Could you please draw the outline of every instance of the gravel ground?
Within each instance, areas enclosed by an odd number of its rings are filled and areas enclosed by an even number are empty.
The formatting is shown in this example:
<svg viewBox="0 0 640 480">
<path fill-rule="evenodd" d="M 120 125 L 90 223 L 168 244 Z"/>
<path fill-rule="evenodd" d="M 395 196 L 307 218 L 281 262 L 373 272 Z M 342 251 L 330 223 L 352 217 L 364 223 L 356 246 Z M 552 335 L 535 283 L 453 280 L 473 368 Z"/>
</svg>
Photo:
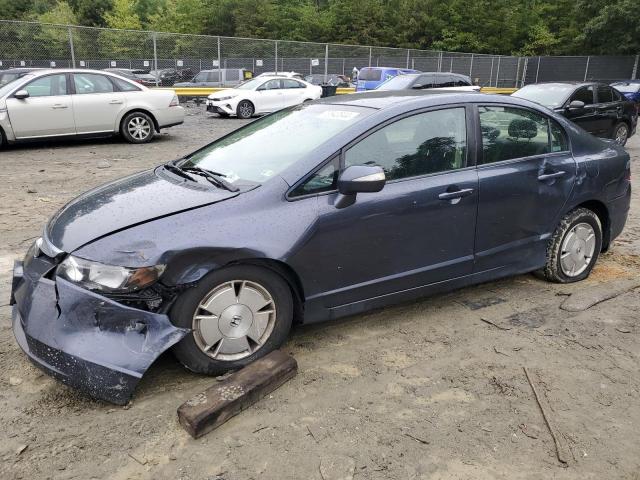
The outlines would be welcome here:
<svg viewBox="0 0 640 480">
<path fill-rule="evenodd" d="M 568 295 L 577 296 L 637 278 L 640 271 L 640 137 L 634 137 L 627 146 L 633 157 L 634 202 L 626 230 L 587 281 L 568 286 L 551 285 L 528 274 L 326 324 L 296 328 L 284 349 L 296 357 L 300 370 L 299 376 L 201 440 L 192 440 L 177 423 L 176 407 L 216 381 L 184 371 L 170 354 L 162 356 L 143 379 L 131 404 L 123 408 L 92 400 L 52 380 L 30 364 L 13 339 L 7 303 L 12 262 L 38 236 L 46 219 L 75 195 L 107 181 L 178 157 L 245 123 L 213 118 L 192 106 L 184 125 L 169 130 L 148 146 L 131 146 L 116 139 L 65 143 L 41 143 L 8 148 L 0 152 L 0 418 L 0 479 L 312 479 L 497 478 L 640 479 L 640 378 L 639 290 L 633 289 L 581 312 L 569 313 L 558 308 Z M 527 367 L 569 464 L 563 468 L 523 368 Z"/>
</svg>

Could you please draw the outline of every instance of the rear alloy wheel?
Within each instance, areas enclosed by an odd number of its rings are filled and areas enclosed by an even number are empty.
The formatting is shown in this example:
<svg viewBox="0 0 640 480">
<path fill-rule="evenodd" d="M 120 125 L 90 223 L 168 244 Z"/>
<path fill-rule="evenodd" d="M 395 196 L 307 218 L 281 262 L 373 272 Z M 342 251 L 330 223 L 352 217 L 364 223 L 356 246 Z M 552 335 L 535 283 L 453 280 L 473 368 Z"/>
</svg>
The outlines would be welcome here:
<svg viewBox="0 0 640 480">
<path fill-rule="evenodd" d="M 132 112 L 123 119 L 121 127 L 121 133 L 128 142 L 138 144 L 146 143 L 152 140 L 155 132 L 154 123 L 152 119 L 148 114 L 141 112 Z"/>
<path fill-rule="evenodd" d="M 602 247 L 602 229 L 600 220 L 594 212 L 585 208 L 578 208 L 565 216 L 551 238 L 547 251 L 547 261 L 543 271 L 545 277 L 550 281 L 558 283 L 570 283 L 579 281 L 587 278 L 596 262 Z"/>
<path fill-rule="evenodd" d="M 238 104 L 236 113 L 238 118 L 244 119 L 248 119 L 252 117 L 255 111 L 253 104 L 247 100 L 243 100 Z"/>
<path fill-rule="evenodd" d="M 628 139 L 629 132 L 629 128 L 626 123 L 621 122 L 616 125 L 614 129 L 614 134 L 613 138 L 619 145 L 624 146 Z"/>
<path fill-rule="evenodd" d="M 207 276 L 195 287 L 187 291 L 178 299 L 171 312 L 172 321 L 178 326 L 190 329 L 191 333 L 174 347 L 174 353 L 184 366 L 195 372 L 216 375 L 239 368 L 279 347 L 286 339 L 292 323 L 293 305 L 291 290 L 282 278 L 269 270 L 249 265 L 238 265 L 213 272 Z"/>
</svg>

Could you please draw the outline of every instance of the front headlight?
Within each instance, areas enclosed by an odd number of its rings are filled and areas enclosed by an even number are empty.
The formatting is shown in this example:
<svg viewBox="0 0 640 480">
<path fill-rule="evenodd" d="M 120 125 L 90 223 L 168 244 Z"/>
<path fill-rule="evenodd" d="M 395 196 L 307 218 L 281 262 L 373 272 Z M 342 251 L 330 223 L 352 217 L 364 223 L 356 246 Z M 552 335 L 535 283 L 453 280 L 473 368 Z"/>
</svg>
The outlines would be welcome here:
<svg viewBox="0 0 640 480">
<path fill-rule="evenodd" d="M 57 267 L 56 274 L 65 279 L 89 289 L 110 292 L 128 292 L 138 290 L 152 284 L 158 280 L 164 271 L 166 265 L 159 265 L 147 267 L 132 268 L 108 265 L 83 259 L 70 255 Z"/>
<path fill-rule="evenodd" d="M 211 100 L 217 102 L 229 100 L 235 97 L 235 95 L 227 95 L 229 96 L 217 97 L 207 97 Z"/>
</svg>

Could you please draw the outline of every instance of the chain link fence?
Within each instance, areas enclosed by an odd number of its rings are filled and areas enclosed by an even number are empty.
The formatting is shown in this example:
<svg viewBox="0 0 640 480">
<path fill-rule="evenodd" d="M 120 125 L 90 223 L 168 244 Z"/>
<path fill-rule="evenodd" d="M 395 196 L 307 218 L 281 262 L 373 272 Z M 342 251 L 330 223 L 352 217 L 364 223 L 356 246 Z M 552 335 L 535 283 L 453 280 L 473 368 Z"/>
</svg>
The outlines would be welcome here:
<svg viewBox="0 0 640 480">
<path fill-rule="evenodd" d="M 171 68 L 194 75 L 200 71 L 230 68 L 242 68 L 255 73 L 295 71 L 302 74 L 341 75 L 350 76 L 353 69 L 374 66 L 396 67 L 426 71 L 450 72 L 469 75 L 478 85 L 496 87 L 518 87 L 529 83 L 563 80 L 589 80 L 612 81 L 638 77 L 638 56 L 520 57 L 411 49 L 241 38 L 108 29 L 0 20 L 0 69 L 19 67 L 88 68 L 96 69 L 115 68 L 150 70 Z"/>
</svg>

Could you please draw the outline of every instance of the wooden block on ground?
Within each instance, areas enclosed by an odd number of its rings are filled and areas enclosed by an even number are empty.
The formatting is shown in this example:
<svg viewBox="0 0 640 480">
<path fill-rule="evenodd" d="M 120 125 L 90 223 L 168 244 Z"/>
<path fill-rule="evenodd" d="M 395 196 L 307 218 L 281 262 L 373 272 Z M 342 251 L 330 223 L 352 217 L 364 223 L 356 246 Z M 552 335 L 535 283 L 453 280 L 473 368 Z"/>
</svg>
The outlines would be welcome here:
<svg viewBox="0 0 640 480">
<path fill-rule="evenodd" d="M 259 359 L 231 375 L 223 381 L 211 387 L 182 404 L 177 410 L 179 422 L 193 438 L 197 438 L 216 428 L 277 388 L 297 374 L 297 363 L 294 358 L 280 351 L 276 350 Z"/>
</svg>

